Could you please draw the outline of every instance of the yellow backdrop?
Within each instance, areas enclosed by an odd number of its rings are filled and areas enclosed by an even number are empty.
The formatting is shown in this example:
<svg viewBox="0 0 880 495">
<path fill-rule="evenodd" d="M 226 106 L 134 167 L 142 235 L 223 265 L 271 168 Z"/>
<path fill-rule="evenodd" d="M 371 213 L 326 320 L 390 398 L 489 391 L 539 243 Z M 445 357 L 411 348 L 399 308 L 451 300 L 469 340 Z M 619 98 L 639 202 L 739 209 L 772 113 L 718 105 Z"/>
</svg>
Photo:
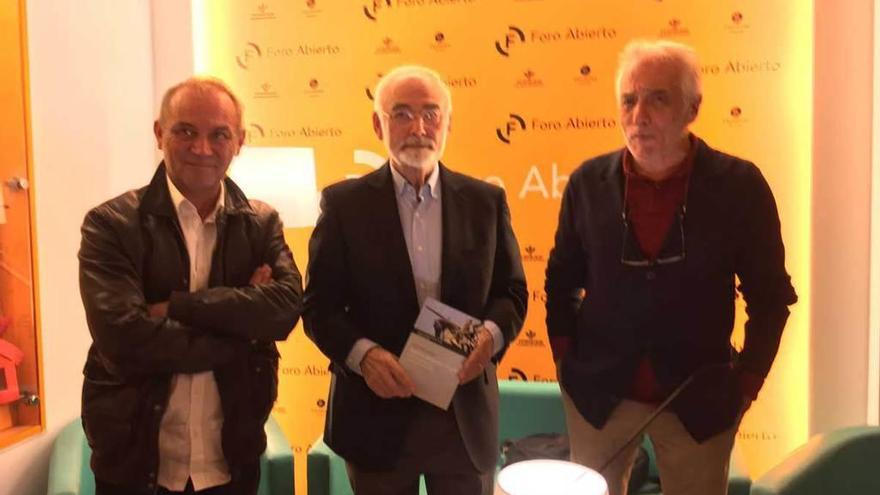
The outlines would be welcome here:
<svg viewBox="0 0 880 495">
<path fill-rule="evenodd" d="M 807 438 L 809 262 L 811 159 L 812 4 L 796 0 L 746 0 L 715 2 L 696 0 L 335 0 L 267 1 L 214 0 L 193 2 L 197 70 L 226 79 L 243 98 L 250 146 L 294 146 L 314 149 L 317 187 L 369 171 L 382 160 L 383 148 L 371 131 L 371 88 L 383 72 L 402 63 L 421 63 L 442 72 L 453 91 L 454 110 L 446 163 L 451 167 L 505 187 L 529 282 L 532 303 L 524 329 L 501 365 L 498 377 L 525 380 L 552 380 L 554 376 L 544 322 L 544 269 L 556 224 L 560 196 L 570 172 L 585 158 L 622 146 L 612 87 L 617 53 L 630 38 L 670 38 L 694 45 L 701 56 L 705 101 L 693 130 L 715 147 L 757 162 L 775 192 L 782 218 L 788 266 L 800 296 L 786 330 L 779 357 L 761 396 L 743 422 L 738 438 L 753 476 L 762 472 Z M 292 443 L 297 457 L 297 491 L 305 494 L 305 452 L 322 431 L 328 383 L 327 362 L 299 329 L 283 344 L 280 395 L 275 414 Z M 306 267 L 309 227 L 286 232 L 300 267 Z M 739 307 L 736 340 L 741 343 L 743 312 Z"/>
</svg>

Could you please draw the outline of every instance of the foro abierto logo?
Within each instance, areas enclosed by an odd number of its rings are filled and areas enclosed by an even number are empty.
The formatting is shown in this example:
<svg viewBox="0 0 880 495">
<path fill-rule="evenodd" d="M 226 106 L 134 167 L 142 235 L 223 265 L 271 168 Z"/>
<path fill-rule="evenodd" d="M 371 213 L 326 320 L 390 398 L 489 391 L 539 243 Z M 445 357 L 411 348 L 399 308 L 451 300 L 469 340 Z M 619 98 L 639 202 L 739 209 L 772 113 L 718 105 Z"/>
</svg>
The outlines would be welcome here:
<svg viewBox="0 0 880 495">
<path fill-rule="evenodd" d="M 524 371 L 518 368 L 511 368 L 508 378 L 510 380 L 524 381 L 528 381 L 528 377 Z"/>
<path fill-rule="evenodd" d="M 496 128 L 496 135 L 498 139 L 506 144 L 510 144 L 511 140 L 512 134 L 518 131 L 526 131 L 526 122 L 521 116 L 511 113 L 508 120 L 503 128 Z"/>
<path fill-rule="evenodd" d="M 246 70 L 248 69 L 253 60 L 258 59 L 262 57 L 262 50 L 256 43 L 248 42 L 243 50 L 236 58 L 236 63 L 242 68 Z"/>
<path fill-rule="evenodd" d="M 517 43 L 524 43 L 526 39 L 524 32 L 517 27 L 512 25 L 508 27 L 508 31 L 505 35 L 503 41 L 496 41 L 495 43 L 496 51 L 507 58 L 510 54 L 511 47 Z"/>
<path fill-rule="evenodd" d="M 251 123 L 248 127 L 247 134 L 249 138 L 264 138 L 266 135 L 264 128 L 260 125 L 256 123 Z"/>
<path fill-rule="evenodd" d="M 390 8 L 392 5 L 392 0 L 372 0 L 363 6 L 363 11 L 367 18 L 376 22 L 379 11 L 383 8 Z"/>
</svg>

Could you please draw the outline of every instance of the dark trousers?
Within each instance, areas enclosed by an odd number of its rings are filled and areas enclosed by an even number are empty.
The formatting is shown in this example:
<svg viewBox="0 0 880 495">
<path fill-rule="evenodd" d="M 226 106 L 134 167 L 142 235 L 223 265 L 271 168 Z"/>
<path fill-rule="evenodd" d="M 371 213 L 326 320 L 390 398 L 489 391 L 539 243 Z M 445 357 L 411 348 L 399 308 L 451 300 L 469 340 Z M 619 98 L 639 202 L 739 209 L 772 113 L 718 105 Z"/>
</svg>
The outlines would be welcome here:
<svg viewBox="0 0 880 495">
<path fill-rule="evenodd" d="M 389 471 L 369 471 L 350 463 L 346 464 L 349 477 L 355 495 L 418 495 L 420 475 L 424 475 L 428 495 L 492 495 L 494 472 L 482 473 L 475 468 L 463 443 L 452 409 L 445 411 L 420 401 L 414 417 L 410 423 L 400 456 L 394 468 Z"/>
</svg>

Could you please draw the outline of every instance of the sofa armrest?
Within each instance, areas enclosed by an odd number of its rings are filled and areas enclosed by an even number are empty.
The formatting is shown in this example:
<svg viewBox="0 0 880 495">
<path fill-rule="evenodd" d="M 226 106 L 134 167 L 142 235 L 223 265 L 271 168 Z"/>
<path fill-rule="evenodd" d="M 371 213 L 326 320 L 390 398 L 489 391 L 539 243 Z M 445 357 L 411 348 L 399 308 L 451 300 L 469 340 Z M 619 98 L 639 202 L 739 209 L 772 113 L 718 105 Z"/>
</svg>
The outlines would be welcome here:
<svg viewBox="0 0 880 495">
<path fill-rule="evenodd" d="M 294 494 L 294 457 L 289 443 L 282 430 L 274 418 L 270 417 L 264 426 L 267 438 L 267 447 L 260 460 L 261 468 L 261 477 L 258 495 L 281 495 Z"/>
<path fill-rule="evenodd" d="M 518 438 L 537 433 L 563 433 L 567 432 L 559 385 L 552 382 L 530 382 L 507 380 L 500 380 L 499 384 L 500 398 L 499 437 L 501 441 L 514 438 Z"/>
<path fill-rule="evenodd" d="M 87 443 L 82 427 L 81 420 L 77 418 L 62 429 L 54 441 L 50 457 L 47 495 L 76 495 L 94 492 L 94 479 L 89 466 L 91 451 Z"/>
<path fill-rule="evenodd" d="M 814 495 L 833 493 L 851 495 L 855 495 L 880 493 L 880 476 L 878 476 L 877 461 L 880 457 L 880 427 L 859 426 L 846 428 L 815 436 L 803 446 L 797 449 L 779 464 L 753 482 L 751 493 L 755 495 L 783 495 L 787 494 Z"/>
<path fill-rule="evenodd" d="M 309 450 L 307 458 L 307 482 L 309 495 L 353 495 L 348 478 L 344 460 L 332 451 L 323 441 L 323 437 L 319 437 Z"/>
</svg>

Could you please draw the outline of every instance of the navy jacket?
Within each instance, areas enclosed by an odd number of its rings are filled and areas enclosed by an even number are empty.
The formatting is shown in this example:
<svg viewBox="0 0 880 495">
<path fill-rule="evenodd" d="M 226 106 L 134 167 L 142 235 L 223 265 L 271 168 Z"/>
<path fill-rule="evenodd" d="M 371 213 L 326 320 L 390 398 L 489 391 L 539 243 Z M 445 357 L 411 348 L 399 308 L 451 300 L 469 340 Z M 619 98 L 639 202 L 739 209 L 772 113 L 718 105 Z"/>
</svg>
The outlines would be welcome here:
<svg viewBox="0 0 880 495">
<path fill-rule="evenodd" d="M 624 246 L 622 149 L 587 161 L 572 174 L 564 194 L 555 241 L 547 266 L 547 323 L 549 336 L 570 336 L 575 343 L 561 362 L 561 383 L 581 413 L 594 427 L 601 428 L 631 385 L 637 365 L 644 354 L 650 357 L 661 385 L 670 390 L 696 372 L 696 378 L 671 405 L 691 435 L 699 442 L 735 424 L 742 401 L 735 374 L 741 369 L 766 377 L 778 349 L 781 334 L 789 313 L 787 306 L 798 300 L 784 266 L 784 252 L 777 209 L 769 187 L 756 165 L 713 149 L 698 139 L 683 221 L 685 257 L 681 262 L 649 266 L 629 266 L 620 261 L 625 246 L 632 253 L 633 245 Z M 739 278 L 747 312 L 744 348 L 736 355 L 729 340 L 734 326 L 735 277 Z M 671 229 L 663 249 L 680 242 L 681 230 Z"/>
</svg>

